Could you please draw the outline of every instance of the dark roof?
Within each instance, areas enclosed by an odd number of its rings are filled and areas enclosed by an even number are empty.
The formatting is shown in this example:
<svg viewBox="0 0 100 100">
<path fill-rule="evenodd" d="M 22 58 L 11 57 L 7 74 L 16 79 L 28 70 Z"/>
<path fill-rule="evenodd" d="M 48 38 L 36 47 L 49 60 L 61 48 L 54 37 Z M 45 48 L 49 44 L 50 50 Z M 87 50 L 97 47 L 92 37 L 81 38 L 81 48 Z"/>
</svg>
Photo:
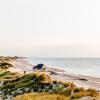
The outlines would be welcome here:
<svg viewBox="0 0 100 100">
<path fill-rule="evenodd" d="M 41 69 L 42 68 L 44 64 L 39 64 L 35 66 L 32 68 L 37 68 Z"/>
</svg>

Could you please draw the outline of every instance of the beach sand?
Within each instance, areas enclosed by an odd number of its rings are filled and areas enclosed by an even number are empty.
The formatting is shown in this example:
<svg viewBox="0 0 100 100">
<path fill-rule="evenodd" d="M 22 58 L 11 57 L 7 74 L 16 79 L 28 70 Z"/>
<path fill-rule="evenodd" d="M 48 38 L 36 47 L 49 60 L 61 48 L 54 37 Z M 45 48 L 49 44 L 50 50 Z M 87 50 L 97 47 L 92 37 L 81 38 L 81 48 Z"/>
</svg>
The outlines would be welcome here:
<svg viewBox="0 0 100 100">
<path fill-rule="evenodd" d="M 55 80 L 66 82 L 74 82 L 77 86 L 86 88 L 86 89 L 91 88 L 98 89 L 96 90 L 100 91 L 100 78 L 93 77 L 89 76 L 80 75 L 70 74 L 66 72 L 63 70 L 58 69 L 54 68 L 51 68 L 47 67 L 46 72 L 49 73 L 52 79 Z M 24 71 L 27 73 L 31 73 L 35 71 L 32 69 L 34 65 L 32 65 L 28 62 L 27 61 L 25 58 L 21 58 L 16 60 L 15 60 L 10 63 L 12 63 L 14 67 L 9 69 L 8 70 L 12 72 L 15 72 L 24 73 Z"/>
</svg>

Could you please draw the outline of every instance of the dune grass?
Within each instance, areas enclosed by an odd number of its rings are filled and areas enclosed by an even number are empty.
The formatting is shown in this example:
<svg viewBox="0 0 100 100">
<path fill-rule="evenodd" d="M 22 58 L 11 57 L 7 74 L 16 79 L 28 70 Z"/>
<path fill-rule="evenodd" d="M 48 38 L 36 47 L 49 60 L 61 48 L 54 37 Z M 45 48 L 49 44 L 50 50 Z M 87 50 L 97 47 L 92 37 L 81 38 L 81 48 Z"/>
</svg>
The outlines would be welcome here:
<svg viewBox="0 0 100 100">
<path fill-rule="evenodd" d="M 4 99 L 5 100 L 5 98 L 8 98 L 8 96 L 15 97 L 19 95 L 24 95 L 26 93 L 30 93 L 35 92 L 36 94 L 32 93 L 34 94 L 29 94 L 29 96 L 27 94 L 23 98 L 28 98 L 28 97 L 30 98 L 28 99 L 24 99 L 26 100 L 31 100 L 31 96 L 35 97 L 36 99 L 33 100 L 42 100 L 43 97 L 44 98 L 48 98 L 48 97 L 52 99 L 43 99 L 44 100 L 57 100 L 53 98 L 62 98 L 64 99 L 57 99 L 60 100 L 66 100 L 65 98 L 70 98 L 75 99 L 80 98 L 85 96 L 98 97 L 99 95 L 99 94 L 96 90 L 92 89 L 85 90 L 84 88 L 79 88 L 75 86 L 77 85 L 73 85 L 75 84 L 70 82 L 65 83 L 57 81 L 55 81 L 51 80 L 50 76 L 48 74 L 44 73 L 30 73 L 32 74 L 27 74 L 21 77 L 11 80 L 4 81 L 4 85 L 0 87 L 0 91 L 2 91 L 2 94 L 1 94 Z M 21 100 L 21 99 L 15 99 L 17 100 Z M 22 98 L 22 96 L 20 97 L 17 98 Z M 41 95 L 46 94 L 43 96 Z M 40 94 L 37 94 L 38 93 Z M 25 100 L 23 99 L 22 99 L 23 100 Z"/>
<path fill-rule="evenodd" d="M 1 72 L 0 75 L 0 77 L 3 77 L 7 75 L 10 75 L 10 72 L 6 71 L 5 72 Z"/>
<path fill-rule="evenodd" d="M 7 62 L 1 62 L 0 65 L 0 69 L 3 70 L 1 69 L 5 70 L 11 67 L 13 67 L 13 65 Z"/>
<path fill-rule="evenodd" d="M 76 93 L 75 93 L 69 97 L 74 100 L 75 99 L 79 99 L 79 98 L 88 96 L 98 98 L 99 97 L 99 93 L 97 93 L 97 91 L 93 89 L 91 89 L 84 91 L 80 91 Z"/>
<path fill-rule="evenodd" d="M 0 71 L 0 81 L 11 80 L 15 79 L 21 75 L 18 73 L 12 73 L 8 71 Z"/>
<path fill-rule="evenodd" d="M 69 100 L 69 98 L 63 95 L 56 94 L 52 94 L 42 93 L 31 93 L 27 94 L 24 95 L 20 96 L 19 96 L 13 99 L 16 100 Z"/>
</svg>

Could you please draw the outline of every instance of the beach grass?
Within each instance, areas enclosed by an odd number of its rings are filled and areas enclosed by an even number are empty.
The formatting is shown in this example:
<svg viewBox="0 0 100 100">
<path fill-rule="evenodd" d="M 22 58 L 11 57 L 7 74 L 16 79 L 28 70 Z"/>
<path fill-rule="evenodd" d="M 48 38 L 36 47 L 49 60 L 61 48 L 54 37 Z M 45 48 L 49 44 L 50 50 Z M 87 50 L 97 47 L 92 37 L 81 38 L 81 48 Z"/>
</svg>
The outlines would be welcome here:
<svg viewBox="0 0 100 100">
<path fill-rule="evenodd" d="M 24 95 L 20 96 L 19 96 L 13 99 L 16 100 L 69 100 L 69 98 L 63 95 L 55 94 L 41 93 L 31 93 L 27 94 Z"/>
<path fill-rule="evenodd" d="M 10 71 L 6 71 L 2 70 L 4 71 L 0 71 L 0 81 L 11 80 L 18 78 L 20 75 L 20 74 L 16 72 L 17 73 L 11 73 Z"/>
<path fill-rule="evenodd" d="M 39 99 L 35 99 L 37 100 L 41 100 L 40 99 L 41 98 L 47 98 L 50 96 L 51 99 L 50 100 L 53 100 L 54 96 L 56 98 L 62 98 L 64 99 L 57 99 L 60 100 L 66 100 L 65 98 L 70 98 L 75 99 L 80 98 L 85 96 L 98 97 L 99 95 L 99 93 L 94 89 L 89 89 L 87 90 L 83 88 L 76 87 L 76 85 L 74 83 L 70 82 L 65 82 L 67 83 L 52 80 L 50 76 L 48 74 L 41 72 L 43 73 L 39 72 L 38 72 L 36 73 L 27 74 L 21 77 L 15 79 L 4 81 L 4 85 L 1 87 L 0 88 L 0 92 L 1 90 L 3 95 L 2 95 L 5 100 L 6 98 L 7 100 L 8 96 L 12 96 L 15 97 L 19 95 L 24 95 L 25 93 L 33 93 L 31 92 L 37 93 L 37 94 L 33 94 L 33 97 L 39 98 Z M 32 94 L 28 94 L 30 95 L 29 96 L 26 94 L 23 98 L 27 98 L 29 97 L 30 98 Z M 45 95 L 46 96 L 42 96 L 42 94 L 40 94 L 40 93 L 44 93 Z M 24 99 L 26 100 L 30 100 L 32 99 Z M 38 94 L 39 92 L 39 94 L 40 96 L 36 95 Z M 19 100 L 20 100 L 20 99 L 16 99 Z M 46 99 L 48 100 L 50 99 Z M 56 100 L 55 98 L 54 100 Z M 36 97 L 37 96 L 39 97 Z M 25 100 L 23 99 L 22 99 L 23 100 Z"/>
</svg>

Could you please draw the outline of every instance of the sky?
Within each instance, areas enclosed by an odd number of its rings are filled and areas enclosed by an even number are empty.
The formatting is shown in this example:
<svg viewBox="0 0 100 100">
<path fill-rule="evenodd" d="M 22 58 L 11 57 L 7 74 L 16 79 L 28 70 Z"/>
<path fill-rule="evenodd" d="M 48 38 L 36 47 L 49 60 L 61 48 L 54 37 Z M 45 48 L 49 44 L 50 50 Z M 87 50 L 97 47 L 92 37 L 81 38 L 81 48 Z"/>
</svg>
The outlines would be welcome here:
<svg viewBox="0 0 100 100">
<path fill-rule="evenodd" d="M 100 0 L 0 0 L 0 55 L 8 56 L 15 56 L 13 55 L 22 56 L 45 57 L 100 57 Z"/>
</svg>

